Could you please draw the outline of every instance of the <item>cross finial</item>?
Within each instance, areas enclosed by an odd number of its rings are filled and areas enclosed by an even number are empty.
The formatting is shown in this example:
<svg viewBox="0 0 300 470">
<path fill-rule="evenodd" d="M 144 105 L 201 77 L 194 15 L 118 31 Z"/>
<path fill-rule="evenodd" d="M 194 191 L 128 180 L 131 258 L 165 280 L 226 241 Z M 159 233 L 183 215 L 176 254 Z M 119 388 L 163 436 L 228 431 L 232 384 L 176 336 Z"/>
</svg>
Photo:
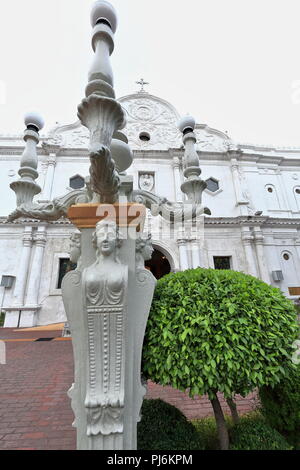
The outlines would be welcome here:
<svg viewBox="0 0 300 470">
<path fill-rule="evenodd" d="M 142 77 L 140 80 L 136 82 L 137 84 L 141 85 L 141 90 L 138 91 L 141 92 L 145 92 L 144 86 L 147 85 L 149 85 L 149 82 L 144 81 L 144 80 Z"/>
</svg>

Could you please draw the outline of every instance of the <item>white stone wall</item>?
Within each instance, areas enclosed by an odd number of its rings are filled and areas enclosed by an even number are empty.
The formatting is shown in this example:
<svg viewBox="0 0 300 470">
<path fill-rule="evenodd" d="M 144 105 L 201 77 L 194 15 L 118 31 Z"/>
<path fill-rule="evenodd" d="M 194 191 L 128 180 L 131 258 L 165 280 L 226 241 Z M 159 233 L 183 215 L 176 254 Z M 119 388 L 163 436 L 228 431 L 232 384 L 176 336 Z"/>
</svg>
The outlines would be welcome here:
<svg viewBox="0 0 300 470">
<path fill-rule="evenodd" d="M 203 180 L 212 178 L 218 182 L 219 188 L 215 193 L 205 189 L 202 203 L 211 210 L 212 218 L 207 218 L 204 234 L 204 244 L 197 255 L 190 250 L 196 246 L 192 240 L 184 239 L 178 232 L 171 241 L 168 237 L 161 237 L 159 231 L 159 219 L 150 218 L 152 223 L 151 229 L 154 246 L 166 255 L 174 271 L 195 266 L 200 259 L 203 267 L 214 268 L 213 256 L 231 256 L 231 268 L 257 276 L 277 287 L 289 296 L 289 287 L 300 287 L 300 195 L 296 191 L 300 186 L 300 149 L 279 149 L 254 145 L 240 145 L 235 143 L 225 134 L 200 123 L 195 129 Z M 35 266 L 36 250 L 43 256 L 39 290 L 37 294 L 38 310 L 37 325 L 62 322 L 66 319 L 60 291 L 56 288 L 59 268 L 59 258 L 68 258 L 69 238 L 75 227 L 67 223 L 53 223 L 45 226 L 46 244 L 36 239 L 39 223 L 31 221 L 6 225 L 3 218 L 15 209 L 15 194 L 8 186 L 18 178 L 19 163 L 24 143 L 21 137 L 0 137 L 0 170 L 1 176 L 0 221 L 0 280 L 2 275 L 18 276 L 19 263 L 22 256 L 24 226 L 32 226 L 32 245 L 30 251 L 28 277 L 25 282 L 24 308 L 27 302 L 29 285 L 40 268 Z M 154 176 L 154 193 L 173 201 L 182 201 L 185 197 L 179 188 L 184 180 L 182 164 L 183 156 L 182 137 L 177 129 L 178 113 L 169 103 L 147 94 L 135 94 L 121 99 L 122 105 L 127 109 L 129 118 L 125 131 L 134 152 L 134 162 L 128 172 L 134 178 L 134 189 L 139 189 L 139 173 L 147 172 Z M 78 174 L 84 177 L 89 174 L 88 131 L 78 123 L 67 126 L 58 126 L 41 140 L 39 147 L 39 174 L 38 183 L 43 191 L 35 199 L 44 201 L 65 195 L 68 191 L 70 178 Z M 4 307 L 11 307 L 14 292 L 14 288 L 5 292 Z M 272 277 L 272 270 L 283 272 L 284 281 L 275 282 Z M 151 138 L 149 142 L 140 141 L 139 133 L 146 130 Z M 3 296 L 3 289 L 0 290 L 0 303 Z M 262 212 L 262 216 L 256 216 L 258 211 Z"/>
</svg>

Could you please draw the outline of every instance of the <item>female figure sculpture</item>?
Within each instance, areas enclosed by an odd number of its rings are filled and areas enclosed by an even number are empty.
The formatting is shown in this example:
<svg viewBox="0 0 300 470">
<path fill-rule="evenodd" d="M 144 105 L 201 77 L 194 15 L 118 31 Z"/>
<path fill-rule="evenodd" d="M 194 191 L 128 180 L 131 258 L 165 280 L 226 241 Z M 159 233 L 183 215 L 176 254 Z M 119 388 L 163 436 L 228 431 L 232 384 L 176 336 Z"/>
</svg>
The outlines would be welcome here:
<svg viewBox="0 0 300 470">
<path fill-rule="evenodd" d="M 136 269 L 145 269 L 145 261 L 147 261 L 151 260 L 154 250 L 154 249 L 152 245 L 151 236 L 150 234 L 147 238 L 141 237 L 137 239 L 136 244 Z"/>
<path fill-rule="evenodd" d="M 124 354 L 125 344 L 124 325 L 126 320 L 127 306 L 128 267 L 121 264 L 118 258 L 118 249 L 121 245 L 118 229 L 115 222 L 105 220 L 98 223 L 93 238 L 93 243 L 96 250 L 96 262 L 84 270 L 82 278 L 83 296 L 88 326 L 88 334 L 89 376 L 85 404 L 87 412 L 87 435 L 96 436 L 100 434 L 107 436 L 111 434 L 123 432 L 124 384 Z"/>
</svg>

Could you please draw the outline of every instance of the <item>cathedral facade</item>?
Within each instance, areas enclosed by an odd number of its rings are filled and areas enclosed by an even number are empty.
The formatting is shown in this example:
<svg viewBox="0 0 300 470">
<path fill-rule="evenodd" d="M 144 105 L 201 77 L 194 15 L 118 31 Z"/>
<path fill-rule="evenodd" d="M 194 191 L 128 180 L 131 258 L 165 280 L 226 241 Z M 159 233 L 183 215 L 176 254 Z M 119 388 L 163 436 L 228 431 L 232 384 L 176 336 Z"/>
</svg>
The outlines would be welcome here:
<svg viewBox="0 0 300 470">
<path fill-rule="evenodd" d="M 300 298 L 300 148 L 282 148 L 236 143 L 226 134 L 203 124 L 197 124 L 195 130 L 202 179 L 208 184 L 203 194 L 203 205 L 209 208 L 211 215 L 205 215 L 202 242 L 179 231 L 165 237 L 160 230 L 161 217 L 153 215 L 149 210 L 144 231 L 151 233 L 155 251 L 148 266 L 157 278 L 167 273 L 201 266 L 207 268 L 236 270 L 255 276 L 280 289 L 292 300 Z M 15 195 L 9 186 L 18 176 L 19 165 L 24 143 L 20 136 L 0 136 L 1 197 L 0 202 L 0 306 L 5 315 L 5 327 L 26 327 L 58 323 L 66 321 L 61 292 L 61 281 L 66 271 L 73 268 L 70 262 L 70 237 L 76 229 L 67 219 L 61 218 L 58 222 L 47 223 L 23 218 L 9 224 L 7 217 L 16 207 Z M 134 179 L 134 189 L 147 191 L 173 202 L 184 202 L 185 196 L 181 190 L 183 180 L 183 158 L 184 152 L 182 136 L 178 128 L 179 115 L 171 104 L 146 92 L 142 91 L 119 99 L 127 115 L 127 124 L 124 130 L 134 154 L 134 162 L 126 173 Z M 42 190 L 35 200 L 46 203 L 75 189 L 83 188 L 89 171 L 88 147 L 89 143 L 88 131 L 78 123 L 56 127 L 46 136 L 42 136 L 39 148 L 39 177 L 37 181 Z"/>
</svg>

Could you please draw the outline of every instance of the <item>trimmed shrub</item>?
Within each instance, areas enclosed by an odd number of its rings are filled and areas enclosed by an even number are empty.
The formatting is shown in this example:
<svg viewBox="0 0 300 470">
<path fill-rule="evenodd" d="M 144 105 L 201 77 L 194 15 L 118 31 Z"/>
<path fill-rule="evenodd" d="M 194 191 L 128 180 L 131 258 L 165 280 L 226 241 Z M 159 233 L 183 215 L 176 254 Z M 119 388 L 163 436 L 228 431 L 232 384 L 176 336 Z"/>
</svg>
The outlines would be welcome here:
<svg viewBox="0 0 300 470">
<path fill-rule="evenodd" d="M 263 387 L 259 390 L 259 394 L 261 403 L 261 411 L 270 425 L 282 434 L 292 443 L 296 445 L 300 445 L 300 365 L 295 369 L 291 369 L 288 377 L 283 379 L 280 383 L 273 388 L 269 387 Z"/>
<path fill-rule="evenodd" d="M 284 437 L 262 420 L 243 420 L 241 423 L 233 427 L 230 431 L 231 444 L 230 449 L 233 450 L 290 450 L 291 446 L 287 442 Z"/>
<path fill-rule="evenodd" d="M 246 395 L 258 386 L 278 384 L 286 372 L 286 365 L 294 351 L 292 344 L 299 334 L 299 326 L 294 305 L 279 289 L 271 287 L 258 279 L 239 272 L 207 269 L 198 269 L 168 275 L 158 281 L 147 327 L 143 352 L 143 375 L 155 382 L 182 390 L 189 389 L 191 396 L 208 394 L 210 399 L 214 398 L 217 391 L 224 393 L 226 398 L 230 398 L 236 394 Z"/>
<path fill-rule="evenodd" d="M 183 391 L 188 389 L 191 397 L 207 395 L 211 401 L 216 419 L 221 450 L 228 449 L 229 437 L 223 412 L 218 399 L 217 392 L 222 392 L 227 400 L 238 394 L 245 396 L 259 386 L 278 384 L 286 372 L 286 366 L 294 352 L 292 344 L 299 334 L 299 326 L 294 304 L 284 296 L 282 292 L 249 275 L 233 271 L 205 269 L 200 268 L 168 275 L 158 281 L 146 330 L 143 353 L 143 373 L 144 377 L 162 385 L 169 385 Z"/>
<path fill-rule="evenodd" d="M 195 428 L 177 408 L 159 399 L 157 400 L 144 400 L 142 408 L 142 419 L 138 426 L 137 432 L 138 434 L 138 450 L 202 450 L 204 447 Z"/>
</svg>

